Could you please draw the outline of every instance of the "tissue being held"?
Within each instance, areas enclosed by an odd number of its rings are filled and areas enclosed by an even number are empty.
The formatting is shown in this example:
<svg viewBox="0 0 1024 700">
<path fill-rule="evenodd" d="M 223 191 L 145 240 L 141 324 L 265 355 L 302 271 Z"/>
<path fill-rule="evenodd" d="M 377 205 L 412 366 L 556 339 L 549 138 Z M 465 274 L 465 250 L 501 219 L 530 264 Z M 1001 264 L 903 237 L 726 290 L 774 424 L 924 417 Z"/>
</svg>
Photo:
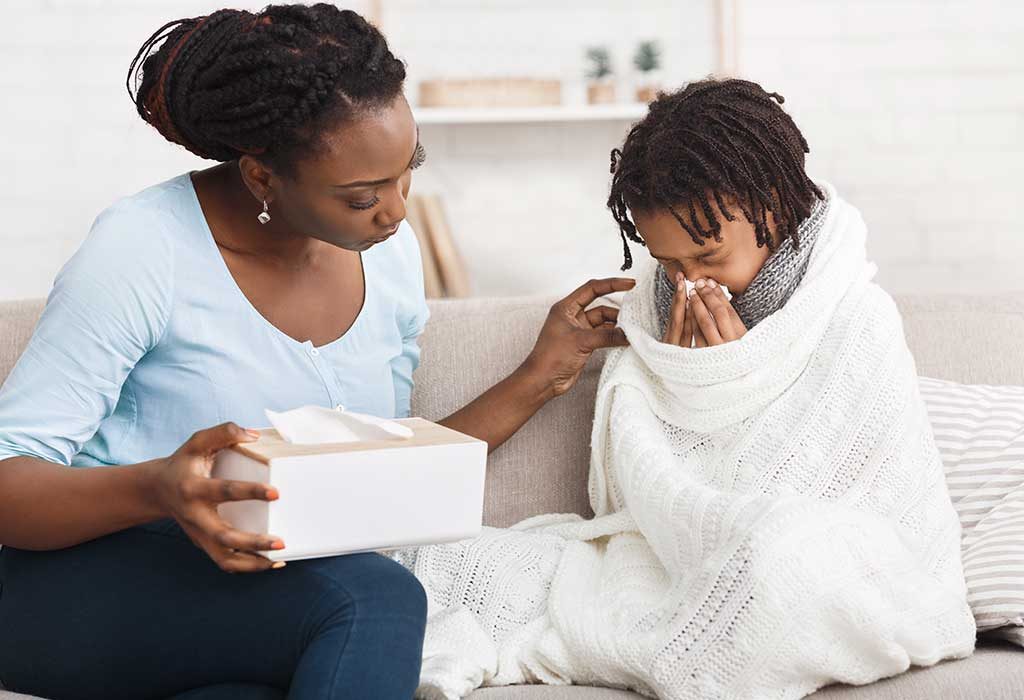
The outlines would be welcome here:
<svg viewBox="0 0 1024 700">
<path fill-rule="evenodd" d="M 346 411 L 340 405 L 335 409 L 309 405 L 283 412 L 277 412 L 266 409 L 265 413 L 272 426 L 285 441 L 292 444 L 317 444 L 396 439 L 409 439 L 413 437 L 412 429 L 397 422 L 359 413 Z"/>
</svg>

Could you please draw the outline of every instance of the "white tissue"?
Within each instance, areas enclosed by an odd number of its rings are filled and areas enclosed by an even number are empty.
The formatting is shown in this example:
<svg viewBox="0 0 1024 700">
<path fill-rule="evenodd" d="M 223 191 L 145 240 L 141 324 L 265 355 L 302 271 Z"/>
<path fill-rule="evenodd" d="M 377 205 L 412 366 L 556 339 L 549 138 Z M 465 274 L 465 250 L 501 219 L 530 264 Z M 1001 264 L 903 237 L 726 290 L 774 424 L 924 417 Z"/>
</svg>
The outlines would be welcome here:
<svg viewBox="0 0 1024 700">
<path fill-rule="evenodd" d="M 688 299 L 691 296 L 695 288 L 695 283 L 689 280 L 690 279 L 685 279 L 686 291 L 686 295 Z M 732 300 L 732 295 L 727 286 L 716 281 L 718 285 L 722 290 L 725 296 L 728 300 Z"/>
<path fill-rule="evenodd" d="M 408 427 L 395 422 L 364 414 L 346 411 L 339 405 L 335 410 L 317 406 L 304 406 L 299 408 L 283 412 L 276 412 L 266 409 L 265 413 L 270 422 L 285 441 L 295 444 L 344 443 L 360 441 L 410 439 L 414 432 Z"/>
</svg>

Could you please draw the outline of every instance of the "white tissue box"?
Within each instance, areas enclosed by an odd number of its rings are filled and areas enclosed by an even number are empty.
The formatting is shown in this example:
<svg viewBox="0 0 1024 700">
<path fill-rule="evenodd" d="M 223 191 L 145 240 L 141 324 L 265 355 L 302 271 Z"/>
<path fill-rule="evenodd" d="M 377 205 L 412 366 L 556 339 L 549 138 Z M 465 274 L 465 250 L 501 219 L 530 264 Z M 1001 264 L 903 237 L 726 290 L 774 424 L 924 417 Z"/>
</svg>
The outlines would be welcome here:
<svg viewBox="0 0 1024 700">
<path fill-rule="evenodd" d="M 413 430 L 411 439 L 389 439 L 327 444 L 293 444 L 285 441 L 275 429 L 262 430 L 259 441 L 237 445 L 218 454 L 213 470 L 213 477 L 267 483 L 278 489 L 281 498 L 273 502 L 249 501 L 222 503 L 217 510 L 228 523 L 243 531 L 269 534 L 282 538 L 286 549 L 262 553 L 272 560 L 292 560 L 454 541 L 477 536 L 481 530 L 487 450 L 487 443 L 418 417 L 394 421 Z"/>
</svg>

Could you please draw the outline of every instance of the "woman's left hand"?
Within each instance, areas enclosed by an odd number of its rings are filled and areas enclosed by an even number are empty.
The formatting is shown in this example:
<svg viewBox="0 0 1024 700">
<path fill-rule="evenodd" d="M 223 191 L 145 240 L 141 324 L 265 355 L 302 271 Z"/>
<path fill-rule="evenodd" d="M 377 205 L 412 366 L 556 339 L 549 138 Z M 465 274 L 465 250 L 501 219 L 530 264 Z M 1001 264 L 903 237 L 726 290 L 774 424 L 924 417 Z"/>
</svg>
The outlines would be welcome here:
<svg viewBox="0 0 1024 700">
<path fill-rule="evenodd" d="M 635 280 L 627 278 L 607 278 L 588 281 L 568 296 L 552 306 L 533 349 L 521 368 L 542 385 L 551 398 L 563 394 L 574 385 L 593 351 L 599 348 L 628 345 L 625 335 L 617 326 L 618 309 L 608 306 L 587 307 L 598 298 L 614 292 L 626 291 L 635 286 Z"/>
</svg>

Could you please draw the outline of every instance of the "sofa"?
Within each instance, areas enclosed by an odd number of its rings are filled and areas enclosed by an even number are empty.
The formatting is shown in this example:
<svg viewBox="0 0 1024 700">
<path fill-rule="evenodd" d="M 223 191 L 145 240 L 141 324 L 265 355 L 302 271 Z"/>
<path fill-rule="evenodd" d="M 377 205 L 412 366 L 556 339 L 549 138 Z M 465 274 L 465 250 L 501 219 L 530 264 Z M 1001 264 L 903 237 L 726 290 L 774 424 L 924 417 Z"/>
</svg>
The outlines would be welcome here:
<svg viewBox="0 0 1024 700">
<path fill-rule="evenodd" d="M 573 511 L 589 516 L 586 487 L 594 398 L 604 353 L 598 352 L 572 391 L 546 405 L 530 422 L 489 458 L 484 514 L 485 524 L 504 527 L 536 513 Z M 539 298 L 440 300 L 431 302 L 432 317 L 421 340 L 423 355 L 413 396 L 413 413 L 433 420 L 449 414 L 510 372 L 528 354 L 552 300 Z M 898 296 L 907 338 L 921 375 L 969 383 L 1024 384 L 1024 292 L 996 297 L 934 296 Z M 1024 649 L 982 638 L 973 657 L 916 670 L 863 687 L 833 685 L 808 696 L 816 700 L 1021 700 L 1024 696 Z M 585 687 L 514 686 L 482 689 L 471 694 L 470 700 L 639 700 L 642 696 L 627 691 Z M 4 379 L 28 340 L 43 303 L 38 301 L 0 303 L 0 380 Z M 26 696 L 0 690 L 0 700 L 29 700 Z"/>
</svg>

